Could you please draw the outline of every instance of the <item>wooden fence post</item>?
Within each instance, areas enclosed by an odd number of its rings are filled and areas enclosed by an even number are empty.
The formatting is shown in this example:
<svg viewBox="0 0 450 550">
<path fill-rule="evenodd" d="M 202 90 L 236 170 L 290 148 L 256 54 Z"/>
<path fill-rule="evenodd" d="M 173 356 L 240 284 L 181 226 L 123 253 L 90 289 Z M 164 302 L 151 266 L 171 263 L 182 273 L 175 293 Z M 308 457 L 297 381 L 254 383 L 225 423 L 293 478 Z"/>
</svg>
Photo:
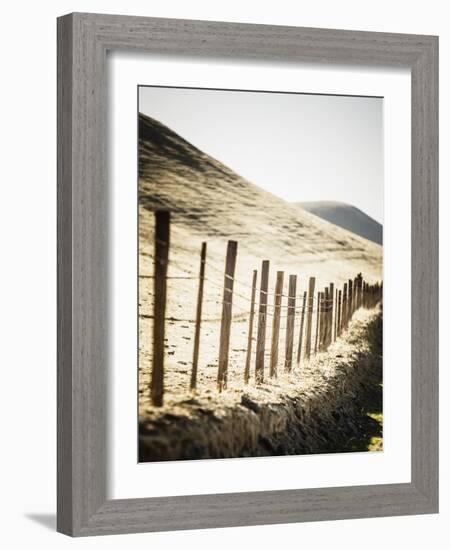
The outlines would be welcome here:
<svg viewBox="0 0 450 550">
<path fill-rule="evenodd" d="M 155 211 L 155 218 L 154 271 L 154 313 L 153 336 L 153 359 L 151 385 L 151 400 L 153 405 L 158 407 L 163 405 L 164 388 L 164 363 L 165 341 L 165 319 L 167 288 L 167 273 L 170 238 L 170 211 Z"/>
<path fill-rule="evenodd" d="M 322 292 L 321 313 L 320 319 L 319 338 L 319 348 L 318 346 L 319 351 L 323 351 L 324 340 L 326 333 L 326 311 L 327 297 L 326 288 L 325 286 Z"/>
<path fill-rule="evenodd" d="M 282 271 L 277 271 L 277 275 L 274 296 L 274 305 L 272 329 L 271 349 L 270 364 L 270 377 L 277 377 L 278 349 L 280 325 L 280 317 L 283 288 L 284 272 Z"/>
<path fill-rule="evenodd" d="M 352 317 L 353 305 L 353 282 L 350 278 L 348 281 L 348 291 L 347 312 L 347 327 Z"/>
<path fill-rule="evenodd" d="M 319 293 L 320 295 L 320 301 L 318 306 L 319 308 L 320 313 L 319 320 L 319 326 L 318 351 L 322 351 L 322 346 L 324 330 L 324 326 L 325 304 L 325 289 L 324 289 Z"/>
<path fill-rule="evenodd" d="M 224 285 L 220 334 L 218 375 L 218 386 L 219 392 L 226 388 L 227 384 L 230 336 L 232 316 L 232 306 L 234 279 L 238 242 L 231 240 L 228 241 L 225 266 Z"/>
<path fill-rule="evenodd" d="M 362 284 L 363 282 L 362 275 L 360 272 L 358 275 L 358 285 L 357 304 L 357 305 L 358 310 L 361 306 L 362 290 Z"/>
<path fill-rule="evenodd" d="M 334 306 L 334 314 L 333 337 L 333 341 L 336 341 L 337 337 L 337 328 L 338 308 L 338 290 L 337 287 L 335 291 Z"/>
<path fill-rule="evenodd" d="M 322 302 L 323 296 L 321 292 L 318 292 L 317 302 L 316 309 L 316 328 L 315 335 L 314 354 L 316 354 L 318 349 L 319 337 L 319 331 L 321 320 L 321 314 Z"/>
<path fill-rule="evenodd" d="M 194 338 L 193 361 L 192 366 L 190 387 L 191 391 L 196 389 L 197 382 L 198 362 L 199 350 L 200 336 L 201 320 L 203 296 L 205 269 L 207 243 L 203 241 L 201 249 L 201 255 L 199 277 L 199 283 L 197 299 L 196 320 Z"/>
<path fill-rule="evenodd" d="M 254 318 L 255 308 L 256 284 L 257 278 L 257 270 L 253 270 L 253 275 L 252 282 L 251 299 L 248 334 L 247 349 L 245 368 L 244 375 L 244 380 L 245 384 L 248 384 L 250 376 L 250 369 L 252 349 L 253 333 Z"/>
<path fill-rule="evenodd" d="M 264 379 L 264 362 L 266 330 L 267 303 L 268 291 L 269 267 L 269 260 L 264 260 L 262 263 L 259 305 L 258 328 L 256 348 L 255 379 L 257 384 L 263 383 Z"/>
<path fill-rule="evenodd" d="M 311 349 L 312 324 L 312 315 L 314 303 L 315 278 L 315 277 L 309 277 L 308 300 L 308 310 L 306 330 L 305 354 L 305 358 L 309 360 L 310 359 Z"/>
<path fill-rule="evenodd" d="M 298 349 L 297 354 L 297 365 L 300 365 L 303 339 L 304 322 L 305 318 L 306 302 L 307 297 L 307 293 L 308 292 L 304 291 L 303 296 L 302 308 L 301 319 L 299 337 Z"/>
<path fill-rule="evenodd" d="M 337 314 L 338 312 L 337 323 L 337 336 L 340 336 L 341 332 L 341 322 L 342 318 L 341 318 L 342 298 L 342 292 L 340 289 L 338 292 L 338 307 Z"/>
<path fill-rule="evenodd" d="M 328 329 L 327 348 L 332 343 L 333 337 L 333 322 L 334 300 L 334 283 L 330 283 L 329 288 L 329 322 Z"/>
<path fill-rule="evenodd" d="M 328 327 L 328 323 L 329 319 L 328 313 L 329 301 L 329 290 L 326 286 L 324 290 L 323 311 L 322 315 L 323 319 L 323 324 L 321 328 L 320 350 L 323 351 L 327 348 Z"/>
<path fill-rule="evenodd" d="M 347 283 L 344 283 L 343 292 L 342 313 L 342 322 L 341 331 L 346 329 L 347 323 Z"/>
<path fill-rule="evenodd" d="M 358 282 L 358 307 L 360 308 L 362 305 L 362 291 L 363 281 L 362 276 L 361 276 Z"/>
<path fill-rule="evenodd" d="M 360 274 L 358 273 L 355 280 L 355 303 L 354 310 L 356 311 L 359 307 L 359 296 L 360 298 L 359 290 L 360 278 Z"/>
<path fill-rule="evenodd" d="M 289 275 L 288 301 L 286 331 L 285 352 L 285 372 L 291 372 L 292 368 L 292 362 L 294 338 L 295 313 L 296 301 L 296 291 L 297 275 Z"/>
</svg>

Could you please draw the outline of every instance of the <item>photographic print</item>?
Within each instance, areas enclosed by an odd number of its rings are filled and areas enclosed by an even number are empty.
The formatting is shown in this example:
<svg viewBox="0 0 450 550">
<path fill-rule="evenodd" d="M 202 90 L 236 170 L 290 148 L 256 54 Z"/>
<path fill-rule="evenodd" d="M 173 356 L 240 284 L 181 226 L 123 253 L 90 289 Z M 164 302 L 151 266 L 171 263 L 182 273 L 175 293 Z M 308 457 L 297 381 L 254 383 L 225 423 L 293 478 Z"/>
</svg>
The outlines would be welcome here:
<svg viewBox="0 0 450 550">
<path fill-rule="evenodd" d="M 357 452 L 383 451 L 383 356 L 382 352 L 383 242 L 383 98 L 258 91 L 139 86 L 138 91 L 138 228 L 139 462 Z"/>
</svg>

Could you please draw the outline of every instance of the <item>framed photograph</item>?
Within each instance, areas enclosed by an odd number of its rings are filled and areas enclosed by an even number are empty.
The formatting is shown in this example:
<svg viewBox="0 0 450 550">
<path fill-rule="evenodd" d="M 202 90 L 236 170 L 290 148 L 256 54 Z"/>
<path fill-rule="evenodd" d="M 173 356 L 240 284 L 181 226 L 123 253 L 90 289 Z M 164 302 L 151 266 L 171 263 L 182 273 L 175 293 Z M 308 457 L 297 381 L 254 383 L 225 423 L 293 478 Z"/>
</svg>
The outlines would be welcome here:
<svg viewBox="0 0 450 550">
<path fill-rule="evenodd" d="M 427 36 L 72 13 L 58 19 L 58 531 L 76 536 L 434 513 L 438 506 L 438 38 Z"/>
</svg>

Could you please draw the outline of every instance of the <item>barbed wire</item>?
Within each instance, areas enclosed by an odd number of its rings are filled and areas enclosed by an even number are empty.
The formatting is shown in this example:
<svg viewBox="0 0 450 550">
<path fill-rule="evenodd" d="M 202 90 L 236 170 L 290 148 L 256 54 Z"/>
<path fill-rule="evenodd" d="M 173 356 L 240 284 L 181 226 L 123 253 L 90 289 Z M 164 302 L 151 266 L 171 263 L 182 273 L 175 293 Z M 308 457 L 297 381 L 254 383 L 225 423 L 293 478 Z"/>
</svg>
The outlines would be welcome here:
<svg viewBox="0 0 450 550">
<path fill-rule="evenodd" d="M 203 280 L 222 291 L 228 292 L 233 294 L 233 296 L 237 296 L 246 301 L 251 303 L 251 298 L 242 294 L 234 289 L 223 287 L 221 284 L 210 278 L 205 276 Z M 279 297 L 284 298 L 299 300 L 299 301 L 303 300 L 304 294 L 292 295 L 261 290 L 262 289 L 255 288 L 256 293 L 270 296 L 275 298 Z M 311 300 L 320 302 L 320 304 L 330 305 L 336 301 L 330 298 L 328 300 L 324 299 L 320 299 L 316 294 L 312 296 L 307 296 L 307 301 Z M 166 279 L 171 280 L 198 280 L 201 278 L 197 276 L 167 276 Z M 292 308 L 292 306 L 267 302 L 266 307 L 277 308 L 275 307 L 286 308 Z M 154 279 L 155 277 L 151 275 L 139 275 L 140 278 L 149 279 Z M 228 279 L 236 282 L 240 282 L 236 279 L 228 276 Z M 302 306 L 295 306 L 297 310 L 302 310 Z M 308 306 L 304 307 L 307 311 Z"/>
<path fill-rule="evenodd" d="M 224 273 L 222 270 L 215 266 L 211 263 L 206 262 L 206 267 L 208 270 L 211 269 L 219 274 L 226 279 L 232 280 L 233 282 L 242 286 L 252 291 L 252 285 L 237 278 Z M 173 258 L 169 258 L 168 262 L 168 266 L 173 265 L 185 273 L 189 273 L 189 277 L 197 278 L 189 272 L 186 271 L 186 266 L 181 265 L 178 261 Z M 282 293 L 280 294 L 276 294 L 258 288 L 258 292 L 264 294 L 269 295 L 273 295 L 279 297 L 290 298 L 289 294 Z M 298 290 L 299 294 L 294 295 L 298 299 L 302 299 L 304 292 L 308 292 L 309 289 L 305 287 L 301 287 Z M 193 254 L 193 250 L 188 248 L 178 247 L 192 254 Z M 157 240 L 158 243 L 166 246 L 169 244 L 165 241 Z M 146 278 L 151 278 L 154 276 L 146 276 Z M 318 299 L 315 296 L 314 299 Z"/>
<path fill-rule="evenodd" d="M 228 292 L 233 298 L 238 297 L 251 305 L 252 299 L 238 291 L 234 287 L 235 283 L 260 295 L 260 299 L 253 301 L 256 316 L 264 315 L 271 318 L 275 317 L 278 311 L 280 319 L 287 318 L 289 314 L 300 315 L 308 312 L 312 314 L 328 315 L 331 311 L 335 311 L 336 300 L 334 294 L 328 298 L 324 298 L 324 292 L 318 290 L 310 297 L 308 289 L 301 289 L 298 294 L 292 295 L 274 292 L 255 287 L 235 277 L 225 273 L 211 263 L 207 263 L 206 267 L 220 274 L 224 279 L 233 282 L 233 288 L 229 288 L 209 277 L 203 276 L 203 280 L 210 285 L 218 289 L 224 295 Z M 172 266 L 181 271 L 183 275 L 166 275 L 167 280 L 200 280 L 200 276 L 192 273 L 194 266 L 191 271 L 187 271 L 185 266 L 175 259 L 171 257 L 167 262 L 169 267 Z M 239 315 L 233 315 L 232 318 L 238 318 L 247 313 L 234 299 L 231 307 L 240 311 Z M 294 305 L 290 304 L 275 303 L 277 298 L 294 300 Z M 273 297 L 273 303 L 261 303 L 261 295 Z M 348 295 L 347 303 L 358 293 L 351 291 Z M 154 275 L 142 274 L 140 278 L 155 279 Z M 156 239 L 156 243 L 168 246 L 168 242 Z M 183 250 L 192 254 L 194 250 L 178 246 Z M 306 299 L 305 306 L 298 304 L 297 300 L 301 302 Z M 214 318 L 209 321 L 217 321 L 221 318 Z M 286 317 L 282 316 L 281 312 L 286 312 Z M 261 307 L 265 311 L 260 311 Z"/>
</svg>

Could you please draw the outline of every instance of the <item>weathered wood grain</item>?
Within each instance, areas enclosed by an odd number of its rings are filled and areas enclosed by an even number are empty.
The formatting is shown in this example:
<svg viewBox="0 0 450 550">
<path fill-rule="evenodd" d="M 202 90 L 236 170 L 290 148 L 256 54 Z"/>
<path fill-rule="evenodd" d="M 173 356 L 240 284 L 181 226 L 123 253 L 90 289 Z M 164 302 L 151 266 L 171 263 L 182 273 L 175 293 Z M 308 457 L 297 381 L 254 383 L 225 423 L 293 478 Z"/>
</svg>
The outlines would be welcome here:
<svg viewBox="0 0 450 550">
<path fill-rule="evenodd" d="M 308 287 L 308 308 L 306 329 L 305 352 L 305 358 L 308 359 L 310 358 L 312 342 L 311 343 L 312 333 L 312 317 L 314 305 L 315 277 L 310 277 Z"/>
<path fill-rule="evenodd" d="M 201 251 L 199 275 L 199 281 L 196 312 L 196 319 L 194 337 L 193 358 L 191 374 L 190 389 L 195 391 L 197 383 L 198 361 L 199 355 L 200 337 L 202 312 L 205 271 L 207 243 L 203 241 Z"/>
<path fill-rule="evenodd" d="M 294 339 L 295 314 L 296 300 L 296 295 L 297 275 L 289 275 L 288 300 L 287 316 L 286 329 L 285 354 L 285 362 L 284 367 L 286 372 L 291 372 L 292 368 L 292 363 Z"/>
<path fill-rule="evenodd" d="M 277 275 L 274 296 L 274 303 L 272 327 L 271 343 L 270 366 L 269 373 L 271 377 L 276 377 L 277 375 L 278 354 L 279 346 L 280 318 L 283 288 L 284 272 L 282 271 L 277 271 Z"/>
<path fill-rule="evenodd" d="M 255 379 L 256 383 L 262 383 L 264 380 L 265 352 L 266 327 L 267 321 L 268 279 L 269 281 L 269 260 L 263 260 L 261 270 L 260 295 L 259 301 L 258 326 L 256 348 L 255 373 Z"/>
<path fill-rule="evenodd" d="M 232 240 L 228 240 L 225 263 L 224 286 L 223 294 L 219 349 L 218 370 L 218 389 L 220 392 L 227 387 L 228 370 L 229 350 L 231 329 L 234 279 L 237 255 L 238 242 Z"/>
<path fill-rule="evenodd" d="M 257 270 L 253 270 L 252 285 L 250 304 L 251 302 L 250 308 L 249 323 L 247 345 L 246 360 L 244 374 L 244 382 L 247 384 L 250 378 L 250 369 L 252 353 L 253 331 L 255 308 L 256 285 L 257 279 Z"/>
<path fill-rule="evenodd" d="M 152 375 L 151 380 L 151 396 L 152 404 L 159 407 L 163 405 L 164 385 L 165 323 L 165 318 L 167 294 L 167 277 L 168 261 L 170 241 L 170 211 L 157 211 L 155 214 L 155 237 L 154 286 L 154 312 L 153 335 L 152 341 L 153 345 Z"/>
<path fill-rule="evenodd" d="M 300 327 L 299 333 L 299 337 L 297 353 L 297 364 L 299 367 L 301 360 L 301 356 L 303 340 L 304 325 L 306 309 L 307 292 L 305 291 L 304 290 L 303 296 Z"/>
</svg>

